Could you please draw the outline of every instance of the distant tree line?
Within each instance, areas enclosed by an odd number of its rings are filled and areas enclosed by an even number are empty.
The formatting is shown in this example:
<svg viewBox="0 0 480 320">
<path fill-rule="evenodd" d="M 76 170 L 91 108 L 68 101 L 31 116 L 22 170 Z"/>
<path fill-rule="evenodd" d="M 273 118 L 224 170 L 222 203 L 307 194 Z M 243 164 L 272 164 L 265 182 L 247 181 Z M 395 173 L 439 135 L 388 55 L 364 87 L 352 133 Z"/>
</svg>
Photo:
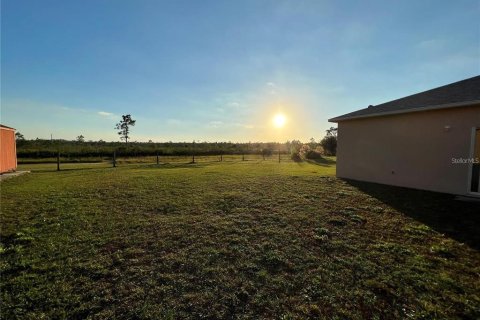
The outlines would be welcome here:
<svg viewBox="0 0 480 320">
<path fill-rule="evenodd" d="M 285 154 L 289 149 L 289 143 L 244 143 L 222 142 L 164 142 L 160 143 L 148 142 L 129 142 L 127 147 L 124 142 L 87 141 L 78 138 L 74 141 L 64 140 L 48 140 L 44 139 L 26 140 L 17 140 L 17 156 L 20 158 L 44 158 L 55 157 L 59 151 L 63 154 L 73 157 L 109 157 L 115 151 L 118 156 L 141 156 L 168 155 L 173 155 L 177 156 L 194 154 L 198 155 L 241 154 L 264 154 L 268 155 L 279 151 Z"/>
<path fill-rule="evenodd" d="M 125 142 L 86 141 L 84 136 L 80 134 L 75 140 L 66 140 L 60 139 L 54 140 L 42 139 L 26 140 L 22 134 L 17 131 L 17 158 L 48 158 L 55 157 L 59 151 L 65 156 L 73 158 L 86 157 L 111 157 L 114 151 L 119 156 L 128 156 L 132 157 L 141 156 L 169 155 L 173 156 L 204 155 L 224 155 L 259 154 L 268 156 L 278 152 L 285 154 L 302 153 L 314 157 L 316 153 L 326 155 L 336 155 L 336 128 L 330 128 L 324 138 L 318 142 L 312 138 L 306 144 L 298 140 L 294 140 L 283 143 L 267 142 L 268 143 L 258 142 L 243 143 L 225 142 L 166 142 L 156 143 L 151 141 L 143 142 L 129 141 L 128 146 Z"/>
<path fill-rule="evenodd" d="M 289 141 L 285 143 L 262 143 L 258 142 L 250 143 L 218 142 L 164 142 L 160 143 L 148 142 L 129 142 L 127 147 L 124 142 L 86 141 L 79 139 L 73 141 L 65 140 L 48 140 L 44 139 L 26 140 L 17 140 L 17 154 L 18 158 L 48 158 L 55 157 L 59 152 L 69 157 L 110 157 L 115 150 L 117 156 L 143 156 L 168 155 L 176 156 L 189 155 L 221 155 L 262 154 L 267 156 L 280 152 L 283 154 L 289 153 L 294 149 L 299 150 L 303 143 L 297 140 Z"/>
</svg>

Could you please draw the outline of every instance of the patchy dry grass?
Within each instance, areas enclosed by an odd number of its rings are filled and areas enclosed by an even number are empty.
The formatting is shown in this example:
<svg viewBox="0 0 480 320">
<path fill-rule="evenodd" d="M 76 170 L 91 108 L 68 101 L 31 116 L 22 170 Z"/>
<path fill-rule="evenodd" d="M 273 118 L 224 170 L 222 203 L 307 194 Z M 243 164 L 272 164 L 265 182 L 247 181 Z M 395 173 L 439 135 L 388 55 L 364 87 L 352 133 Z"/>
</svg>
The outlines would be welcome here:
<svg viewBox="0 0 480 320">
<path fill-rule="evenodd" d="M 250 161 L 244 162 L 159 165 L 131 165 L 115 168 L 69 165 L 71 170 L 52 172 L 40 165 L 31 165 L 32 174 L 1 182 L 1 237 L 0 251 L 2 319 L 97 319 L 258 318 L 392 319 L 416 318 L 429 319 L 442 318 L 475 319 L 480 316 L 480 269 L 478 205 L 453 201 L 451 196 L 335 179 L 333 163 L 282 163 Z"/>
</svg>

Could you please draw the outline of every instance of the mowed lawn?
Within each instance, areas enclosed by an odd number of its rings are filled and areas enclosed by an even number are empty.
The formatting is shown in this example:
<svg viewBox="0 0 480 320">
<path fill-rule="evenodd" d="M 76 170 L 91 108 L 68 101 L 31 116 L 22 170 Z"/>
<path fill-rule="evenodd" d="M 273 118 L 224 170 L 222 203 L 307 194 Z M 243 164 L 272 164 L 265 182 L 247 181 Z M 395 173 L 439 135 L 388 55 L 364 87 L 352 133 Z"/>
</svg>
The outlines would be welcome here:
<svg viewBox="0 0 480 320">
<path fill-rule="evenodd" d="M 326 319 L 478 319 L 480 315 L 480 210 L 479 204 L 455 201 L 452 196 L 336 179 L 334 160 L 317 163 L 299 163 L 256 160 L 191 164 L 132 164 L 111 168 L 106 165 L 65 165 L 66 171 L 55 172 L 52 165 L 26 165 L 33 173 L 1 182 L 1 319 L 293 319 L 313 318 Z"/>
</svg>

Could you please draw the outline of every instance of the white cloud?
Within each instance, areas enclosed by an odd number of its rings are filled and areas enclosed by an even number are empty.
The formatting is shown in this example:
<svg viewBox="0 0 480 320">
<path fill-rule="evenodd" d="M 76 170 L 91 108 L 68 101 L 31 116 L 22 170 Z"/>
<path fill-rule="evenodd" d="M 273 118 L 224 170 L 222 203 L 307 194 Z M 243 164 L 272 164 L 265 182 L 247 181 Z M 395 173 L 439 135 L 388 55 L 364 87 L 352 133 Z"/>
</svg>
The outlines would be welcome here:
<svg viewBox="0 0 480 320">
<path fill-rule="evenodd" d="M 273 82 L 267 82 L 266 85 L 268 88 L 268 92 L 273 95 L 276 95 L 277 94 L 276 87 L 277 89 L 277 85 Z"/>
<path fill-rule="evenodd" d="M 253 129 L 254 127 L 254 125 L 250 124 L 239 123 L 235 123 L 234 126 L 239 127 L 241 127 L 247 129 Z"/>
<path fill-rule="evenodd" d="M 435 50 L 439 50 L 445 47 L 446 45 L 446 41 L 442 39 L 428 39 L 430 40 L 425 40 L 418 43 L 417 46 L 419 49 L 426 50 L 431 50 L 429 51 Z"/>
<path fill-rule="evenodd" d="M 171 118 L 173 119 L 168 119 L 167 121 L 167 125 L 172 126 L 178 126 L 184 123 L 183 122 L 182 120 L 175 119 Z"/>
<path fill-rule="evenodd" d="M 236 102 L 231 102 L 227 103 L 228 108 L 229 107 L 236 108 L 240 107 L 240 103 Z"/>
<path fill-rule="evenodd" d="M 102 111 L 100 111 L 96 113 L 102 116 L 108 117 L 113 116 L 113 113 L 106 112 Z"/>
<path fill-rule="evenodd" d="M 215 128 L 217 128 L 223 125 L 223 122 L 221 121 L 210 121 L 208 125 L 208 127 Z"/>
</svg>

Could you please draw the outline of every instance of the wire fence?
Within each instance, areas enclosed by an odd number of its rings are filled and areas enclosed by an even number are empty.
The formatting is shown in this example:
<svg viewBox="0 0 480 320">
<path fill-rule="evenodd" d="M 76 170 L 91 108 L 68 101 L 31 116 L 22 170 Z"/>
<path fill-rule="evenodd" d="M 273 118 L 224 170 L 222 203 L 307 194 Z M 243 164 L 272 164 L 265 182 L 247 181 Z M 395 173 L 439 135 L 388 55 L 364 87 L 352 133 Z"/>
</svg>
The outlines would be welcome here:
<svg viewBox="0 0 480 320">
<path fill-rule="evenodd" d="M 128 156 L 117 156 L 113 153 L 111 157 L 66 157 L 59 153 L 56 158 L 24 159 L 18 159 L 18 170 L 47 171 L 56 171 L 79 169 L 89 169 L 115 167 L 122 167 L 132 165 L 167 165 L 213 163 L 222 163 L 264 161 L 281 163 L 284 162 L 291 162 L 292 160 L 289 154 L 282 153 L 268 155 L 258 154 L 231 154 L 209 155 L 170 155 L 142 156 L 138 157 Z"/>
</svg>

